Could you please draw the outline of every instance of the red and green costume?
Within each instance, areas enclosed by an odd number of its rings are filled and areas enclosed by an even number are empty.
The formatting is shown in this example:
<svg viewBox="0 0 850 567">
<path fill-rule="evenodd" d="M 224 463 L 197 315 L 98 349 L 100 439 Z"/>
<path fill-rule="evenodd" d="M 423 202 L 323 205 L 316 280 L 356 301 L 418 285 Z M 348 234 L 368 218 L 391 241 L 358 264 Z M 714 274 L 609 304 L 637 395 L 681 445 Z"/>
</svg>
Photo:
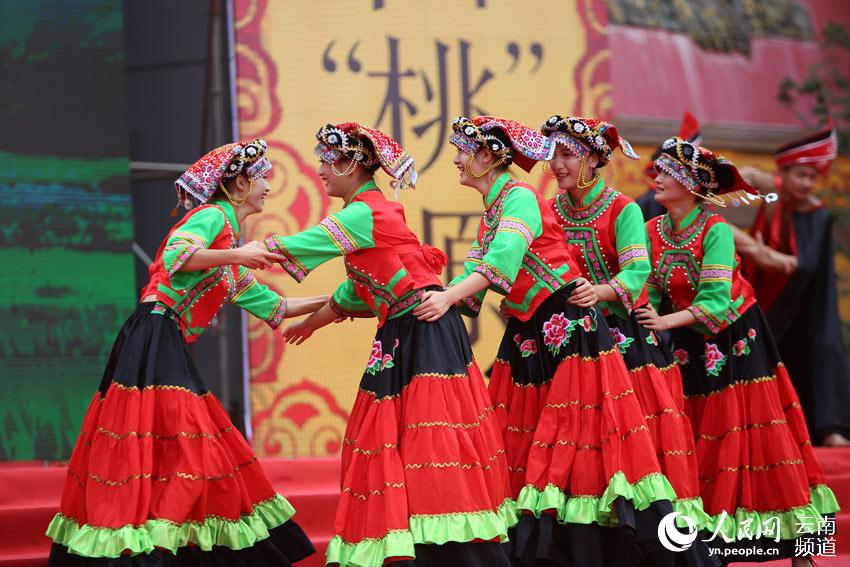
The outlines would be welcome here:
<svg viewBox="0 0 850 567">
<path fill-rule="evenodd" d="M 837 503 L 815 458 L 801 407 L 750 284 L 740 274 L 740 261 L 735 252 L 732 229 L 720 215 L 695 207 L 676 227 L 667 213 L 647 223 L 652 271 L 648 287 L 653 304 L 658 305 L 664 296 L 672 311 L 688 310 L 696 318 L 691 326 L 673 329 L 674 353 L 682 373 L 686 410 L 695 431 L 701 493 L 705 511 L 712 517 L 707 529 L 720 533 L 732 546 L 757 547 L 778 546 L 784 555 L 794 555 L 793 540 L 818 531 L 818 518 L 838 511 Z M 762 538 L 745 539 L 747 531 L 752 535 L 759 526 L 765 531 Z M 709 151 L 699 147 L 700 155 L 712 157 Z M 768 531 L 776 526 L 780 543 L 773 543 L 777 533 Z M 663 169 L 671 163 L 655 163 Z"/>
<path fill-rule="evenodd" d="M 651 270 L 646 244 L 646 229 L 641 210 L 632 199 L 609 187 L 600 179 L 589 191 L 579 206 L 574 206 L 567 194 L 563 193 L 550 200 L 572 256 L 578 259 L 582 275 L 596 285 L 610 284 L 617 294 L 619 302 L 602 302 L 597 306 L 606 318 L 613 342 L 624 359 L 653 440 L 655 451 L 663 471 L 676 493 L 675 510 L 690 515 L 701 528 L 707 518 L 702 511 L 697 474 L 697 463 L 691 424 L 684 410 L 681 377 L 669 344 L 664 336 L 648 330 L 637 322 L 633 310 L 648 303 L 646 280 Z"/>
<path fill-rule="evenodd" d="M 186 564 L 287 565 L 314 552 L 311 543 L 292 520 L 294 508 L 272 488 L 249 444 L 231 422 L 226 411 L 207 388 L 190 358 L 186 344 L 195 340 L 226 301 L 242 307 L 276 328 L 285 316 L 286 301 L 257 280 L 242 266 L 224 266 L 196 272 L 177 271 L 198 249 L 227 249 L 237 246 L 239 227 L 233 207 L 227 201 L 216 201 L 190 211 L 166 237 L 150 269 L 151 278 L 141 297 L 156 297 L 141 304 L 119 332 L 100 385 L 89 406 L 69 466 L 60 510 L 46 531 L 53 542 L 50 565 L 181 565 Z M 219 161 L 233 156 L 232 145 L 217 150 Z"/>
<path fill-rule="evenodd" d="M 657 522 L 676 495 L 662 474 L 647 426 L 627 370 L 611 339 L 605 320 L 593 309 L 579 308 L 567 303 L 580 271 L 563 243 L 563 233 L 550 206 L 535 188 L 503 174 L 497 178 L 484 198 L 485 211 L 479 224 L 476 241 L 466 257 L 465 272 L 451 283 L 456 285 L 476 271 L 491 281 L 489 288 L 504 296 L 510 316 L 494 365 L 489 390 L 505 437 L 512 491 L 523 516 L 511 535 L 513 560 L 520 564 L 633 565 L 645 558 L 639 543 L 655 537 Z M 497 128 L 507 133 L 515 123 L 481 116 L 470 121 L 486 133 Z M 512 142 L 519 136 L 540 137 L 545 147 L 549 140 L 524 126 L 509 137 Z M 469 313 L 475 315 L 486 291 L 468 299 Z M 638 524 L 653 527 L 638 535 Z"/>
<path fill-rule="evenodd" d="M 568 250 L 578 262 L 582 276 L 596 285 L 609 285 L 616 293 L 617 301 L 602 302 L 596 306 L 605 317 L 614 343 L 625 362 L 652 437 L 656 455 L 664 473 L 676 492 L 675 510 L 689 515 L 701 526 L 707 518 L 703 512 L 698 490 L 696 457 L 691 426 L 683 408 L 681 378 L 666 336 L 646 329 L 637 320 L 633 310 L 647 304 L 646 281 L 651 269 L 646 246 L 647 234 L 641 210 L 634 200 L 610 187 L 600 178 L 586 190 L 580 202 L 574 203 L 567 192 L 560 193 L 549 202 L 563 231 Z M 615 127 L 607 122 L 588 118 L 554 115 L 543 124 L 541 131 L 571 154 L 583 159 L 593 154 L 598 158 L 598 166 L 604 166 L 611 160 L 614 150 L 620 148 L 626 157 L 639 159 L 627 141 L 620 137 Z"/>
<path fill-rule="evenodd" d="M 321 263 L 343 256 L 348 277 L 333 294 L 332 306 L 339 315 L 377 317 L 378 327 L 349 420 L 342 451 L 341 495 L 326 563 L 366 567 L 411 560 L 417 565 L 441 565 L 462 560 L 464 565 L 509 565 L 499 543 L 507 539 L 507 528 L 516 522 L 515 506 L 510 497 L 505 453 L 497 420 L 459 313 L 453 308 L 434 324 L 420 321 L 411 314 L 426 290 L 442 289 L 439 274 L 447 260 L 443 251 L 422 244 L 406 224 L 403 206 L 387 200 L 372 180 L 355 191 L 343 208 L 304 232 L 288 236 L 273 236 L 266 240 L 269 249 L 285 255 L 284 269 L 299 282 Z M 383 148 L 393 149 L 387 136 L 353 123 L 320 130 L 320 157 L 327 154 L 335 132 L 367 134 L 380 155 Z"/>
</svg>

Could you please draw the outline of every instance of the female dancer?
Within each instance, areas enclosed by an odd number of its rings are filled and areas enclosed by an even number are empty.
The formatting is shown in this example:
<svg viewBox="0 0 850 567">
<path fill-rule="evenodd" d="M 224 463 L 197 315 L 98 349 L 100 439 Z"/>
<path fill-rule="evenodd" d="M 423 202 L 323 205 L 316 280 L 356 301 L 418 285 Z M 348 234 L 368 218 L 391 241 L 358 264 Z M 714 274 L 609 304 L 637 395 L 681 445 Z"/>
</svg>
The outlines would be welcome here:
<svg viewBox="0 0 850 567">
<path fill-rule="evenodd" d="M 225 145 L 206 154 L 177 179 L 178 194 L 191 206 L 191 197 L 202 203 L 176 224 L 162 244 L 150 269 L 150 281 L 141 293 L 142 301 L 118 334 L 100 386 L 88 409 L 69 466 L 60 510 L 46 532 L 53 541 L 50 565 L 245 565 L 289 565 L 315 551 L 306 536 L 292 519 L 295 510 L 281 495 L 276 494 L 252 450 L 203 381 L 189 355 L 186 344 L 195 341 L 227 300 L 278 328 L 284 318 L 316 311 L 327 298 L 285 299 L 256 281 L 247 267 L 268 267 L 279 258 L 253 243 L 237 248 L 240 228 L 245 218 L 262 210 L 269 187 L 266 176 L 271 168 L 264 141 L 257 139 L 247 143 Z"/>
<path fill-rule="evenodd" d="M 613 151 L 618 147 L 630 159 L 640 159 L 612 125 L 595 119 L 554 115 L 544 123 L 541 130 L 556 146 L 549 168 L 561 192 L 549 202 L 562 228 L 571 255 L 579 260 L 582 276 L 591 280 L 614 341 L 629 370 L 633 386 L 644 413 L 663 472 L 676 492 L 675 510 L 690 517 L 702 529 L 709 518 L 703 511 L 699 491 L 696 456 L 691 425 L 685 413 L 680 374 L 665 336 L 645 328 L 636 319 L 634 309 L 647 304 L 646 281 L 651 269 L 646 246 L 647 234 L 641 210 L 631 198 L 606 185 L 598 171 L 611 160 Z"/>
<path fill-rule="evenodd" d="M 506 459 L 499 428 L 461 318 L 455 310 L 424 324 L 411 314 L 428 290 L 440 288 L 439 274 L 448 259 L 440 249 L 422 245 L 406 223 L 402 206 L 387 200 L 374 181 L 374 172 L 380 167 L 402 186 L 416 181 L 413 159 L 390 137 L 356 123 L 323 126 L 317 134 L 321 176 L 330 196 L 344 200 L 343 208 L 314 227 L 292 236 L 273 236 L 266 241 L 269 249 L 286 257 L 281 265 L 299 282 L 315 267 L 337 256 L 344 256 L 348 277 L 336 291 L 331 301 L 310 317 L 286 330 L 286 339 L 299 345 L 319 328 L 341 317 L 378 317 L 378 329 L 346 431 L 342 458 L 341 497 L 326 563 L 368 567 L 390 564 L 496 566 L 509 564 L 500 544 L 516 520 L 515 506 L 509 495 Z"/>
<path fill-rule="evenodd" d="M 486 116 L 456 119 L 450 141 L 459 149 L 454 162 L 460 173 L 460 183 L 480 192 L 486 208 L 478 228 L 478 236 L 468 254 L 464 274 L 455 279 L 447 291 L 431 291 L 414 313 L 425 320 L 434 319 L 460 300 L 468 314 L 476 315 L 489 288 L 505 296 L 505 307 L 510 315 L 491 378 L 490 390 L 504 433 L 513 493 L 523 514 L 512 540 L 512 555 L 517 562 L 530 565 L 633 565 L 658 551 L 656 530 L 661 516 L 670 511 L 674 493 L 668 481 L 662 476 L 649 431 L 623 361 L 613 344 L 605 321 L 593 307 L 597 297 L 563 244 L 563 234 L 549 205 L 534 187 L 512 179 L 507 169 L 513 162 L 529 172 L 537 161 L 552 158 L 552 144 L 545 136 L 513 121 Z"/>
<path fill-rule="evenodd" d="M 709 528 L 731 545 L 759 549 L 776 547 L 783 556 L 795 555 L 794 540 L 818 532 L 822 516 L 838 511 L 837 503 L 815 458 L 801 407 L 750 284 L 740 275 L 740 262 L 734 248 L 732 229 L 722 216 L 698 205 L 702 199 L 722 205 L 719 193 L 753 189 L 742 180 L 734 164 L 702 147 L 678 138 L 670 138 L 663 143 L 653 163 L 657 172 L 655 197 L 669 212 L 647 223 L 653 270 L 648 283 L 652 304 L 639 308 L 638 319 L 646 328 L 656 331 L 672 330 L 675 353 L 683 378 L 686 410 L 695 430 L 701 494 L 706 512 L 712 517 Z M 672 305 L 670 312 L 660 316 L 654 307 L 663 293 Z M 794 564 L 807 565 L 809 559 L 797 557 Z M 765 556 L 749 555 L 756 560 Z"/>
</svg>

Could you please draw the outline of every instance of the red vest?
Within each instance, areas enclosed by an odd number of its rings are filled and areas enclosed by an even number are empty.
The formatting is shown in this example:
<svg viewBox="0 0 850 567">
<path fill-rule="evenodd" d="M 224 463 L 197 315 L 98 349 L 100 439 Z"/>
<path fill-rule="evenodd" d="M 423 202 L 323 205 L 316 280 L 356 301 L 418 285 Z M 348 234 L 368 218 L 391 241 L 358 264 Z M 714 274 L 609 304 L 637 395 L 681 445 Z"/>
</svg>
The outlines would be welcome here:
<svg viewBox="0 0 850 567">
<path fill-rule="evenodd" d="M 616 221 L 623 208 L 635 200 L 607 186 L 590 205 L 581 209 L 570 209 L 564 204 L 558 203 L 558 197 L 553 198 L 550 202 L 562 229 L 567 246 L 571 256 L 577 259 L 582 275 L 593 283 L 602 284 L 610 283 L 611 279 L 619 273 L 620 259 L 617 249 L 616 230 Z M 648 294 L 644 286 L 639 297 L 633 303 L 635 308 L 648 303 Z"/>
<path fill-rule="evenodd" d="M 537 200 L 542 222 L 542 234 L 533 240 L 523 259 L 521 268 L 506 298 L 507 301 L 518 304 L 526 303 L 528 294 L 533 293 L 527 311 L 521 313 L 510 310 L 512 315 L 523 321 L 528 321 L 541 303 L 559 289 L 579 276 L 579 272 L 577 263 L 564 245 L 563 233 L 553 211 L 537 189 L 526 183 L 517 181 L 506 184 L 499 196 L 481 218 L 478 229 L 478 241 L 481 245 L 483 254 L 486 254 L 487 248 L 499 224 L 502 208 L 500 201 L 504 199 L 513 187 L 524 187 L 533 192 Z M 541 267 L 539 261 L 552 270 L 557 270 L 567 264 L 569 271 L 564 273 L 565 282 Z M 546 286 L 539 286 L 540 281 L 546 282 Z M 539 289 L 534 291 L 536 285 Z"/>
<path fill-rule="evenodd" d="M 661 289 L 671 300 L 676 311 L 685 309 L 691 305 L 697 293 L 697 288 L 702 271 L 703 253 L 703 242 L 706 235 L 714 224 L 727 222 L 721 215 L 704 210 L 691 225 L 673 237 L 665 229 L 662 222 L 666 215 L 656 217 L 647 223 L 648 234 L 651 248 L 651 259 L 653 270 L 650 276 L 650 281 Z M 740 260 L 736 252 L 735 257 L 736 264 L 732 276 L 731 298 L 732 302 L 743 296 L 743 301 L 737 309 L 738 314 L 742 314 L 756 302 L 751 284 L 741 275 Z M 729 313 L 722 324 L 720 331 L 737 318 L 735 314 Z"/>
<path fill-rule="evenodd" d="M 174 289 L 171 284 L 171 279 L 164 266 L 162 256 L 166 244 L 173 233 L 186 223 L 189 218 L 200 210 L 210 207 L 220 208 L 214 205 L 203 205 L 188 212 L 171 230 L 158 249 L 154 262 L 149 267 L 150 280 L 142 290 L 140 298 L 155 294 L 157 301 L 163 304 L 174 312 L 187 343 L 194 342 L 220 309 L 226 300 L 230 289 L 235 286 L 233 275 L 239 271 L 238 265 L 218 267 L 208 271 L 204 277 L 193 286 L 185 289 Z M 237 246 L 237 239 L 223 210 L 225 222 L 224 227 L 210 245 L 208 249 L 228 249 Z"/>
<path fill-rule="evenodd" d="M 361 192 L 352 200 L 364 202 L 372 210 L 374 248 L 362 249 L 345 255 L 345 263 L 348 276 L 355 285 L 356 293 L 378 316 L 380 325 L 390 316 L 407 308 L 418 300 L 420 294 L 410 293 L 431 286 L 442 286 L 439 274 L 446 261 L 445 254 L 430 246 L 423 246 L 406 223 L 404 210 L 401 204 L 387 200 L 381 191 L 374 190 Z M 403 268 L 406 274 L 397 281 L 389 283 Z"/>
</svg>

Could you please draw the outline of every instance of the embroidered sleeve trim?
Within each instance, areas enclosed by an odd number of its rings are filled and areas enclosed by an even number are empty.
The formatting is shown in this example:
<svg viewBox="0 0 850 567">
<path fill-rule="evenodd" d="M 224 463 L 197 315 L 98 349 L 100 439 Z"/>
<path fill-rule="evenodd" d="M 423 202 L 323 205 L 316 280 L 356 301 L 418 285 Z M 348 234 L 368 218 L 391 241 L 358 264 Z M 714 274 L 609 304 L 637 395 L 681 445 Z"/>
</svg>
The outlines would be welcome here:
<svg viewBox="0 0 850 567">
<path fill-rule="evenodd" d="M 466 261 L 478 263 L 482 260 L 484 254 L 482 247 L 472 247 L 468 252 L 466 257 Z"/>
<path fill-rule="evenodd" d="M 356 311 L 348 310 L 339 305 L 339 303 L 332 298 L 331 299 L 330 305 L 333 312 L 342 317 L 351 318 L 367 318 L 376 316 L 370 311 Z"/>
<path fill-rule="evenodd" d="M 391 304 L 388 311 L 388 316 L 393 316 L 420 303 L 426 292 L 424 289 L 418 289 L 407 293 Z"/>
<path fill-rule="evenodd" d="M 479 314 L 482 303 L 476 296 L 469 296 L 461 300 L 465 308 L 472 316 L 476 316 Z"/>
<path fill-rule="evenodd" d="M 280 296 L 266 321 L 267 324 L 273 329 L 277 329 L 281 324 L 285 317 L 287 309 L 287 300 L 282 296 Z"/>
<path fill-rule="evenodd" d="M 309 272 L 309 270 L 282 246 L 278 242 L 276 238 L 270 237 L 264 242 L 269 251 L 283 255 L 286 258 L 280 263 L 284 270 L 299 283 L 304 280 Z"/>
<path fill-rule="evenodd" d="M 355 241 L 345 229 L 343 225 L 336 220 L 332 215 L 323 219 L 318 225 L 323 228 L 340 251 L 346 255 L 355 252 L 359 248 Z"/>
<path fill-rule="evenodd" d="M 609 284 L 614 290 L 628 314 L 631 314 L 634 308 L 633 302 L 629 293 L 621 284 L 615 276 L 609 283 Z"/>
<path fill-rule="evenodd" d="M 237 281 L 233 289 L 230 290 L 230 294 L 227 300 L 232 303 L 236 301 L 251 287 L 256 283 L 256 281 L 252 273 L 247 270 L 242 277 Z"/>
<path fill-rule="evenodd" d="M 508 217 L 503 217 L 500 221 L 497 227 L 497 231 L 502 232 L 512 232 L 520 235 L 526 240 L 527 246 L 530 247 L 534 239 L 533 233 L 528 225 L 519 219 Z"/>
<path fill-rule="evenodd" d="M 718 333 L 721 329 L 720 321 L 699 305 L 692 305 L 687 308 L 687 310 L 696 317 L 698 321 L 704 325 L 712 334 Z"/>
<path fill-rule="evenodd" d="M 720 265 L 702 265 L 700 272 L 699 283 L 716 282 L 727 282 L 731 283 L 732 279 L 733 271 L 730 266 Z"/>
<path fill-rule="evenodd" d="M 619 265 L 621 269 L 630 264 L 640 260 L 648 260 L 649 256 L 646 247 L 643 245 L 638 244 L 627 247 L 620 251 L 618 259 Z"/>
<path fill-rule="evenodd" d="M 475 268 L 474 273 L 478 273 L 485 277 L 492 285 L 507 295 L 511 293 L 513 282 L 508 279 L 502 272 L 492 265 L 482 262 Z"/>
<path fill-rule="evenodd" d="M 178 252 L 172 263 L 166 267 L 169 276 L 173 276 L 189 259 L 198 250 L 206 247 L 206 243 L 198 236 L 192 233 L 185 231 L 175 231 L 172 235 L 171 241 L 166 247 L 166 251 L 178 251 Z"/>
</svg>

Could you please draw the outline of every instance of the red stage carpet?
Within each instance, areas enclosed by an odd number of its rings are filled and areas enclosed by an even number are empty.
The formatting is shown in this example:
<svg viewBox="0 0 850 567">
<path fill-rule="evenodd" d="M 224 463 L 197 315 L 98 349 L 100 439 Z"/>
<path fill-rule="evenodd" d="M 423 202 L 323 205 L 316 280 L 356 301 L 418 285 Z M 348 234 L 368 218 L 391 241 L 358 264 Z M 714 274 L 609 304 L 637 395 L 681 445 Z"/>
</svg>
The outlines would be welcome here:
<svg viewBox="0 0 850 567">
<path fill-rule="evenodd" d="M 24 463 L 7 462 L 0 464 L 0 567 L 45 566 L 50 542 L 43 534 L 49 522 L 58 509 L 65 473 L 65 467 L 30 462 Z M 329 538 L 338 497 L 338 483 L 339 461 L 335 459 L 308 459 L 292 460 L 271 459 L 263 461 L 263 465 L 278 491 L 286 496 L 298 511 L 295 518 L 308 534 L 320 551 L 298 565 L 306 567 L 317 567 L 324 564 L 324 549 Z M 825 469 L 831 485 L 841 503 L 847 508 L 850 504 L 850 450 L 832 449 L 817 449 L 817 455 Z M 819 567 L 850 566 L 850 509 L 839 515 L 837 525 L 839 534 L 836 550 L 842 557 L 818 559 Z M 789 565 L 790 561 L 765 563 L 761 565 Z"/>
</svg>

